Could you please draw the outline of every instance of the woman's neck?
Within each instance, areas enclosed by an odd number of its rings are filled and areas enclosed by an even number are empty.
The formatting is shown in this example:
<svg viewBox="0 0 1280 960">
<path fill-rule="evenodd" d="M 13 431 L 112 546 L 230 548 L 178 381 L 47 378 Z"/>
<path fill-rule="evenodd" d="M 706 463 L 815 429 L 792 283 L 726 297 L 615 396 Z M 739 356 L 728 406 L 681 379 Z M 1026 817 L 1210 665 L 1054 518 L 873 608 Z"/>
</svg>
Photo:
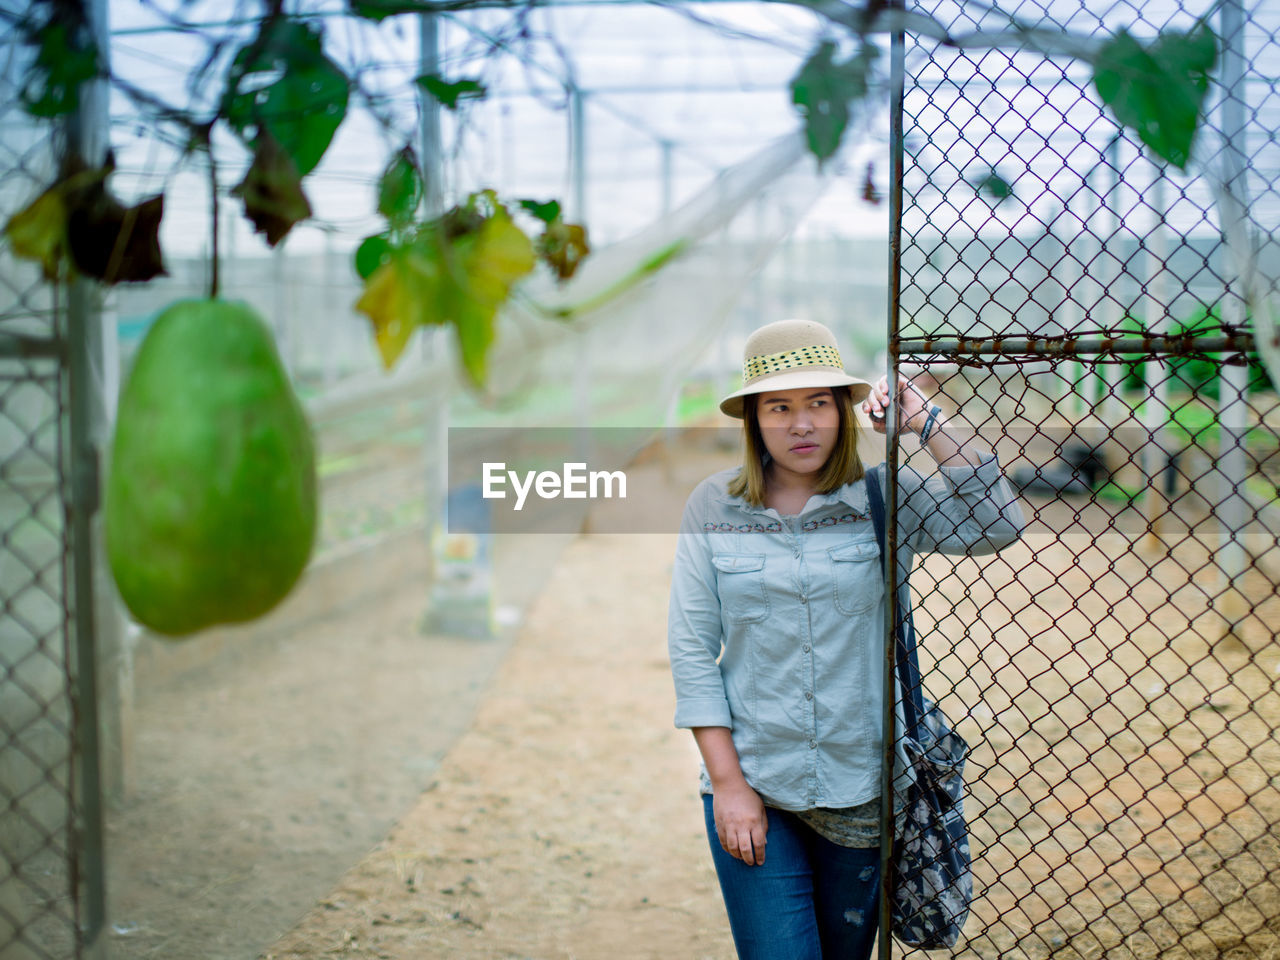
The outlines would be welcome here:
<svg viewBox="0 0 1280 960">
<path fill-rule="evenodd" d="M 779 468 L 776 463 L 770 463 L 765 474 L 766 486 L 765 505 L 774 509 L 781 515 L 786 516 L 799 514 L 810 497 L 817 493 L 816 484 L 811 476 L 797 474 Z"/>
</svg>

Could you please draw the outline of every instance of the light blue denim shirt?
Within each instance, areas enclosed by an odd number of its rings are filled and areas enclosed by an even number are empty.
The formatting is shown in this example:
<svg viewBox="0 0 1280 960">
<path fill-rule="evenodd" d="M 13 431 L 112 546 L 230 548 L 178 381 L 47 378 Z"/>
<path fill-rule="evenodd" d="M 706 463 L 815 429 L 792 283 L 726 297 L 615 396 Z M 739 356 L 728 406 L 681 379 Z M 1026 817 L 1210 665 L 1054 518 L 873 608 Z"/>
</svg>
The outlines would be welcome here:
<svg viewBox="0 0 1280 960">
<path fill-rule="evenodd" d="M 685 507 L 675 560 L 669 610 L 669 653 L 676 694 L 676 727 L 722 726 L 730 728 L 746 780 L 771 806 L 794 811 L 852 806 L 879 797 L 883 736 L 884 582 L 864 479 L 830 494 L 812 496 L 799 516 L 783 517 L 771 508 L 755 508 L 726 491 L 738 467 L 714 474 L 696 487 Z M 993 455 L 977 466 L 944 467 L 927 479 L 909 467 L 899 469 L 897 526 L 899 570 L 909 570 L 915 552 L 938 550 L 953 554 L 990 554 L 1017 539 L 1024 525 L 1023 514 Z"/>
</svg>

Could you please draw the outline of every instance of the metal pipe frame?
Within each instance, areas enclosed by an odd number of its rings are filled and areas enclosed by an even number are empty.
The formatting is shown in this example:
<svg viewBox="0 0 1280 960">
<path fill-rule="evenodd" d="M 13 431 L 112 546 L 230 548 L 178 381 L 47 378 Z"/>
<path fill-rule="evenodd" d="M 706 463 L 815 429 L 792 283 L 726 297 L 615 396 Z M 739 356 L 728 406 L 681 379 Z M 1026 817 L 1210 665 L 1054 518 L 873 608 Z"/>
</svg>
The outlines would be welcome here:
<svg viewBox="0 0 1280 960">
<path fill-rule="evenodd" d="M 7 335 L 0 335 L 0 358 L 37 359 L 56 359 L 66 361 L 66 341 L 60 338 L 43 338 L 26 335 Z"/>
<path fill-rule="evenodd" d="M 896 515 L 897 492 L 896 471 L 898 448 L 897 424 L 898 410 L 896 391 L 890 390 L 891 403 L 886 420 L 886 462 L 888 466 L 883 486 L 886 527 L 885 654 L 882 681 L 884 694 L 880 827 L 880 894 L 878 948 L 879 960 L 892 960 L 892 947 L 890 898 L 894 834 L 894 768 L 896 756 L 896 628 L 893 601 L 897 594 Z M 887 315 L 887 341 L 889 345 L 886 374 L 890 383 L 896 382 L 899 354 L 895 347 L 900 318 L 901 256 L 904 162 L 905 35 L 900 32 L 892 37 L 890 55 L 890 143 L 889 238 L 890 248 L 889 297 Z M 902 0 L 895 0 L 894 6 L 902 7 Z"/>
<path fill-rule="evenodd" d="M 993 338 L 919 339 L 891 341 L 891 352 L 898 356 L 1018 356 L 1041 357 L 1113 356 L 1142 354 L 1149 358 L 1157 356 L 1194 356 L 1224 353 L 1242 355 L 1254 350 L 1254 336 L 1246 332 L 1215 337 L 1195 336 L 1099 337 Z"/>
</svg>

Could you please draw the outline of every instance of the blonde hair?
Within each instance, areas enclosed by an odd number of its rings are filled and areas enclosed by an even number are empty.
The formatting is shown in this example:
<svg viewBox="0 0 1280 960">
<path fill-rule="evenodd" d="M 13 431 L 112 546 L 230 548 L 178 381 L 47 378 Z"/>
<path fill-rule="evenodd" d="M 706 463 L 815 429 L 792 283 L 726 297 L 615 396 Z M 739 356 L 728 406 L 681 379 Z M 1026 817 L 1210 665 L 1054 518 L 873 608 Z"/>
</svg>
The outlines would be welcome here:
<svg viewBox="0 0 1280 960">
<path fill-rule="evenodd" d="M 831 388 L 836 407 L 839 414 L 839 428 L 834 449 L 818 474 L 817 493 L 828 494 L 863 477 L 866 472 L 857 451 L 860 427 L 854 411 L 851 392 L 847 386 L 836 386 Z M 739 473 L 728 484 L 728 493 L 756 507 L 764 506 L 766 490 L 765 468 L 767 451 L 759 425 L 757 412 L 758 394 L 745 396 L 743 405 L 744 461 Z"/>
</svg>

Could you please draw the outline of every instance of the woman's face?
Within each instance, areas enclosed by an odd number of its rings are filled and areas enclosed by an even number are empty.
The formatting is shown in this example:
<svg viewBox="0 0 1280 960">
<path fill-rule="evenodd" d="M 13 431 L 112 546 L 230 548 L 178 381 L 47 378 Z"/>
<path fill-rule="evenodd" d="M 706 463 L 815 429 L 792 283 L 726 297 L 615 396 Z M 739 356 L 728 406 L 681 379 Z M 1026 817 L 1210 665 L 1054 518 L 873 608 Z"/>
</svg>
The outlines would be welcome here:
<svg viewBox="0 0 1280 960">
<path fill-rule="evenodd" d="M 831 388 L 804 388 L 797 390 L 757 394 L 757 419 L 765 446 L 772 458 L 776 469 L 799 476 L 815 477 L 835 450 L 840 428 L 840 416 Z"/>
</svg>

